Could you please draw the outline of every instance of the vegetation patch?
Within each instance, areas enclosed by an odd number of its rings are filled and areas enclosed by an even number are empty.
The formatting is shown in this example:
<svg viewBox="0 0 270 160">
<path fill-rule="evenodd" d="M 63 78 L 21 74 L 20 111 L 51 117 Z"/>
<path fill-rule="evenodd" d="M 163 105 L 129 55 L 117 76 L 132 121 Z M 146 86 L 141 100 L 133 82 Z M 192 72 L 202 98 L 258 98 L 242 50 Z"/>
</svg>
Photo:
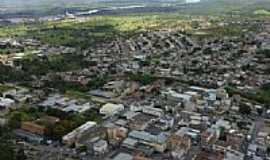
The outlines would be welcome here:
<svg viewBox="0 0 270 160">
<path fill-rule="evenodd" d="M 151 75 L 152 74 L 144 73 L 139 73 L 137 74 L 129 74 L 128 76 L 130 80 L 139 82 L 144 85 L 147 85 L 155 81 L 156 79 L 157 78 Z"/>
<path fill-rule="evenodd" d="M 74 113 L 67 113 L 58 109 L 50 108 L 45 111 L 36 107 L 28 106 L 26 105 L 12 112 L 8 115 L 9 121 L 9 127 L 14 128 L 20 128 L 22 122 L 29 121 L 34 121 L 46 115 L 60 118 L 60 121 L 55 124 L 41 123 L 37 123 L 46 127 L 47 131 L 46 135 L 54 139 L 59 139 L 66 134 L 72 131 L 72 130 L 89 121 L 101 122 L 102 118 L 97 111 L 95 111 L 89 110 L 82 114 Z"/>
<path fill-rule="evenodd" d="M 254 11 L 254 14 L 257 15 L 265 15 L 269 16 L 270 15 L 270 11 L 262 9 L 263 10 L 258 10 Z"/>
<path fill-rule="evenodd" d="M 226 89 L 229 95 L 231 96 L 235 94 L 241 95 L 243 97 L 256 102 L 268 105 L 270 104 L 270 85 L 268 84 L 264 86 L 257 90 L 256 91 L 255 93 L 249 93 L 251 92 L 245 93 L 231 86 L 226 87 Z"/>
<path fill-rule="evenodd" d="M 6 85 L 0 84 L 0 93 L 8 91 L 8 90 L 15 89 L 15 87 L 8 85 Z"/>
</svg>

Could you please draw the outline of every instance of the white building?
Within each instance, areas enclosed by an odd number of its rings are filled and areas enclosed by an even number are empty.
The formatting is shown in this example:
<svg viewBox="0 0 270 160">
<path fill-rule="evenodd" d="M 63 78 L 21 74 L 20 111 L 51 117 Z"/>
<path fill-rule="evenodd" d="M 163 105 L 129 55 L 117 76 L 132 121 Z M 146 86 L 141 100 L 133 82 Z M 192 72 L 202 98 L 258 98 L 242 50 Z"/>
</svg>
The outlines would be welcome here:
<svg viewBox="0 0 270 160">
<path fill-rule="evenodd" d="M 88 131 L 92 128 L 96 127 L 97 123 L 92 121 L 89 121 L 87 122 L 74 130 L 66 135 L 62 138 L 63 142 L 64 143 L 68 145 L 70 145 L 77 142 L 83 135 L 87 134 L 87 130 Z"/>
<path fill-rule="evenodd" d="M 164 114 L 163 110 L 159 108 L 149 107 L 144 107 L 143 109 L 143 113 L 145 113 L 151 115 L 157 116 L 160 117 Z"/>
<path fill-rule="evenodd" d="M 186 0 L 186 3 L 199 3 L 201 1 L 199 0 Z"/>
<path fill-rule="evenodd" d="M 63 111 L 67 112 L 71 112 L 71 111 L 75 112 L 82 113 L 90 109 L 91 109 L 91 107 L 90 103 L 87 103 L 79 105 L 77 104 L 72 104 L 67 107 L 62 109 Z"/>
<path fill-rule="evenodd" d="M 167 91 L 161 93 L 166 96 L 168 99 L 169 100 L 171 100 L 177 102 L 185 102 L 183 103 L 190 102 L 192 100 L 192 96 L 188 94 L 177 93 L 177 92 L 170 89 Z"/>
<path fill-rule="evenodd" d="M 114 115 L 124 110 L 124 105 L 122 104 L 115 104 L 110 103 L 103 105 L 101 109 L 100 110 L 100 114 L 106 115 L 107 116 Z"/>
</svg>

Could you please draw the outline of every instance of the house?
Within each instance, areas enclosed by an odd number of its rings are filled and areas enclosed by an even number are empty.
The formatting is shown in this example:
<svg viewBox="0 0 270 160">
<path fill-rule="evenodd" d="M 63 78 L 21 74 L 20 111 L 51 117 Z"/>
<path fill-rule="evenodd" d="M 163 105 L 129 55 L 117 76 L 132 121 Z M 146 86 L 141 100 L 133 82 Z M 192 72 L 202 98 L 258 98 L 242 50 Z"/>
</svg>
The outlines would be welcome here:
<svg viewBox="0 0 270 160">
<path fill-rule="evenodd" d="M 43 135 L 46 133 L 46 128 L 43 126 L 36 124 L 33 122 L 22 122 L 21 127 L 21 129 L 34 134 Z"/>
<path fill-rule="evenodd" d="M 169 116 L 164 116 L 160 118 L 160 120 L 159 118 L 157 122 L 155 122 L 155 125 L 156 127 L 161 129 L 162 130 L 166 130 L 173 127 L 174 123 L 174 118 Z"/>
<path fill-rule="evenodd" d="M 195 159 L 196 160 L 224 160 L 224 152 L 220 151 L 213 150 L 209 149 L 204 149 L 206 150 L 203 150 L 199 153 Z"/>
<path fill-rule="evenodd" d="M 128 125 L 130 129 L 137 130 L 145 130 L 149 125 L 152 121 L 154 119 L 156 119 L 154 117 L 146 114 L 145 114 L 142 113 L 138 114 L 133 117 L 128 121 Z"/>
<path fill-rule="evenodd" d="M 33 143 L 41 144 L 44 140 L 43 136 L 42 136 L 28 132 L 20 129 L 17 129 L 12 132 L 19 138 L 27 141 Z"/>
<path fill-rule="evenodd" d="M 242 151 L 243 145 L 245 140 L 245 136 L 243 134 L 235 132 L 231 130 L 230 132 L 226 134 L 226 142 L 228 146 L 230 146 L 231 149 L 238 151 Z"/>
<path fill-rule="evenodd" d="M 172 134 L 168 139 L 168 149 L 173 150 L 171 151 L 176 150 L 182 150 L 182 149 L 187 153 L 191 147 L 191 140 L 188 136 L 184 135 L 176 134 Z"/>
<path fill-rule="evenodd" d="M 210 145 L 214 143 L 216 142 L 214 141 L 216 141 L 218 137 L 217 136 L 216 130 L 212 129 L 213 128 L 209 128 L 201 134 L 201 144 L 204 146 Z"/>
</svg>

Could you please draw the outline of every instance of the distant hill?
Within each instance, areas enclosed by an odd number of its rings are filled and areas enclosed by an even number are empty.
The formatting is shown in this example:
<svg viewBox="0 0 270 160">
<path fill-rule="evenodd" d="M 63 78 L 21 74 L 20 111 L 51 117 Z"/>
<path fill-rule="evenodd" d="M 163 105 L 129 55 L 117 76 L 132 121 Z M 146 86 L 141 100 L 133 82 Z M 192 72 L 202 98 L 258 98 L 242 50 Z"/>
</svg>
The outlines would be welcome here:
<svg viewBox="0 0 270 160">
<path fill-rule="evenodd" d="M 257 10 L 270 10 L 270 0 L 0 0 L 0 16 L 6 14 L 18 14 L 22 15 L 25 14 L 36 15 L 43 14 L 41 15 L 51 14 L 55 14 L 64 13 L 66 9 L 71 10 L 84 10 L 97 9 L 109 7 L 125 6 L 134 5 L 144 5 L 148 7 L 156 7 L 167 8 L 159 10 L 162 11 L 177 11 L 181 13 L 194 14 L 211 14 L 226 13 L 234 11 L 239 11 L 247 13 L 253 13 Z M 190 2 L 190 4 L 185 5 L 186 2 Z M 200 2 L 201 3 L 192 3 L 195 2 Z M 142 11 L 147 12 L 147 8 L 146 10 Z"/>
<path fill-rule="evenodd" d="M 163 7 L 169 5 L 179 4 L 181 3 L 182 4 L 186 2 L 186 0 L 0 0 L 0 16 L 6 14 L 34 15 L 47 14 L 53 14 L 64 13 L 66 9 L 71 10 L 78 10 L 97 9 L 109 7 L 114 7 L 136 5 L 142 5 L 150 7 Z"/>
<path fill-rule="evenodd" d="M 145 4 L 149 5 L 153 4 L 153 5 L 157 4 L 166 3 L 174 3 L 183 2 L 186 0 L 1 0 L 0 5 L 0 11 L 2 11 L 2 13 L 6 12 L 11 13 L 18 12 L 39 11 L 41 11 L 39 12 L 51 10 L 57 8 L 95 8 L 104 7 L 119 6 Z"/>
</svg>

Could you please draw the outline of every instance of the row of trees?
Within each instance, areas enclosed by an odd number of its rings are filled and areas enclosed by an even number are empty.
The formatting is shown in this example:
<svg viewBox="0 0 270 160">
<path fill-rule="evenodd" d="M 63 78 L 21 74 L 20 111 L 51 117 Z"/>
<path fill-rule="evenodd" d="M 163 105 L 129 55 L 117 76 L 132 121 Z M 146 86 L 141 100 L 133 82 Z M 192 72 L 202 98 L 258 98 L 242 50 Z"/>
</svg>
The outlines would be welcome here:
<svg viewBox="0 0 270 160">
<path fill-rule="evenodd" d="M 133 81 L 137 81 L 144 85 L 147 85 L 155 81 L 156 79 L 157 78 L 151 75 L 152 74 L 144 73 L 140 73 L 136 74 L 130 74 L 129 73 L 128 78 Z"/>
</svg>

